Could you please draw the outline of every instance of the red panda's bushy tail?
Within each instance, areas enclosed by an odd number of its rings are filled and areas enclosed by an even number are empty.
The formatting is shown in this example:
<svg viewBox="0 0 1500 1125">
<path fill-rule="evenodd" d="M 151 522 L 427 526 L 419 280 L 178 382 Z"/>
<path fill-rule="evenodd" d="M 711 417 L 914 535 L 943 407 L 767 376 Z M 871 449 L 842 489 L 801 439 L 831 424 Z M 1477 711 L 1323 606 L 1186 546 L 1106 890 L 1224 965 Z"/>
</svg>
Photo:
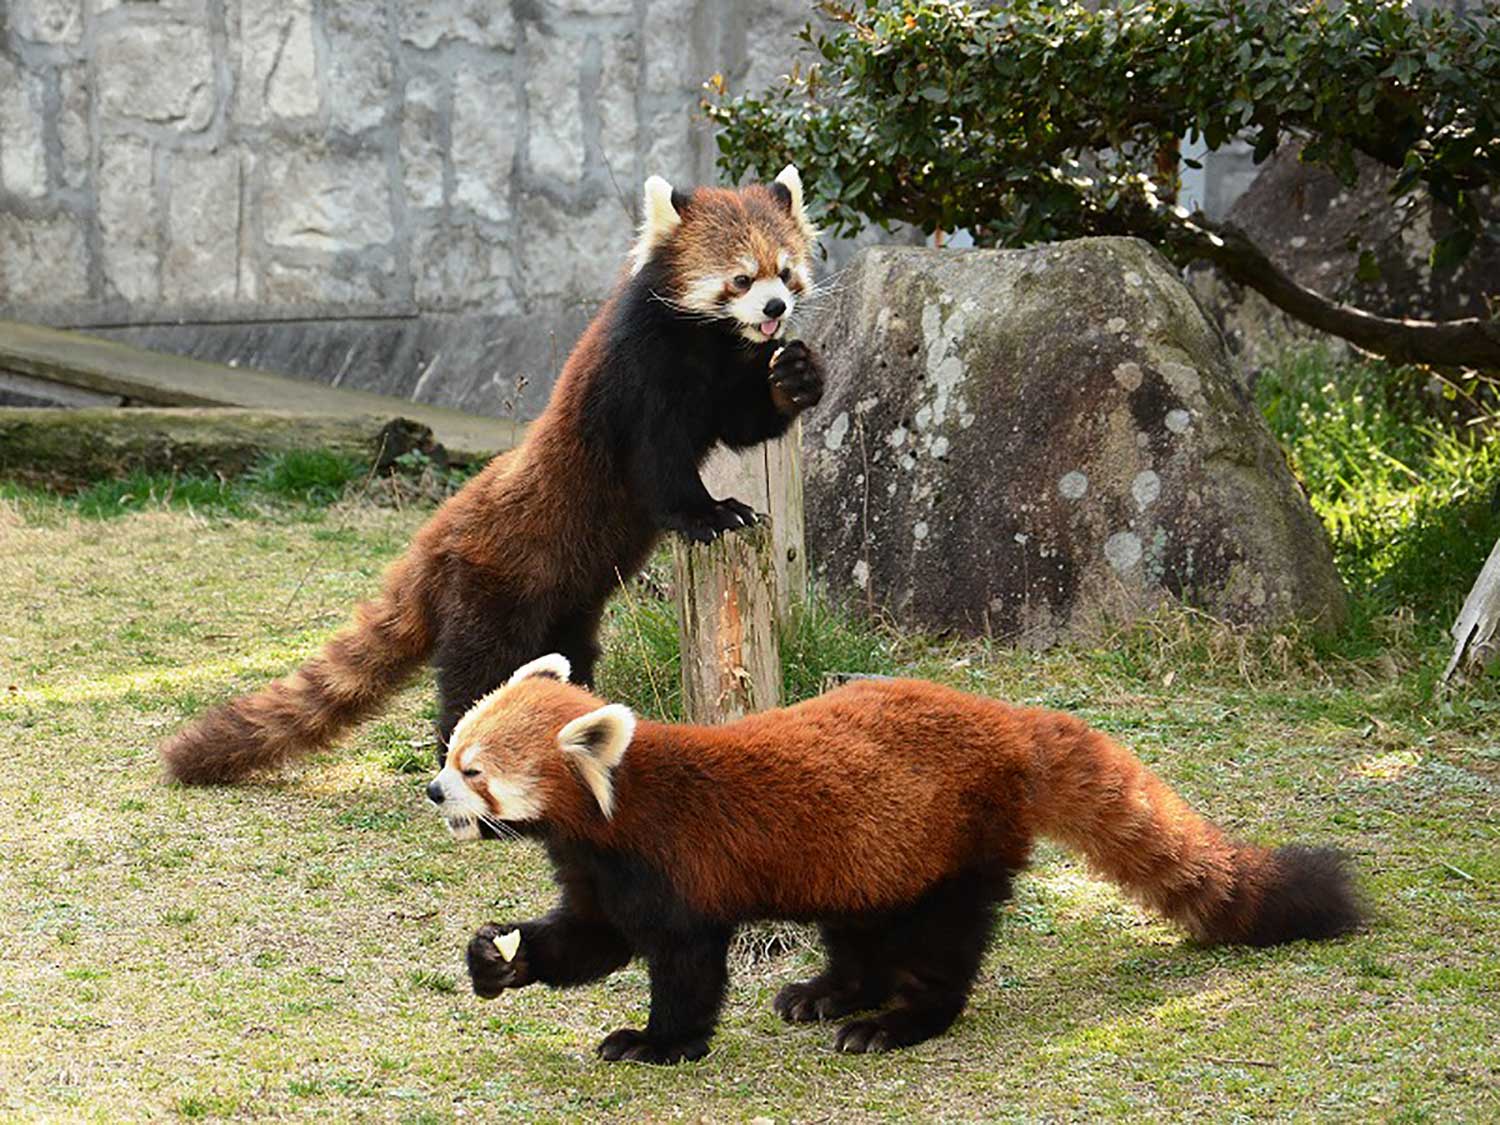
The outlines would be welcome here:
<svg viewBox="0 0 1500 1125">
<path fill-rule="evenodd" d="M 1197 813 L 1135 757 L 1103 735 L 1064 715 L 1042 717 L 1036 743 L 1040 766 L 1037 793 L 1040 833 L 1084 854 L 1092 868 L 1145 905 L 1173 920 L 1200 941 L 1265 946 L 1301 939 L 1327 939 L 1359 927 L 1362 911 L 1342 853 L 1334 849 L 1297 846 L 1269 849 L 1233 841 Z"/>
<path fill-rule="evenodd" d="M 422 602 L 422 586 L 412 562 L 404 557 L 387 570 L 381 594 L 356 606 L 353 623 L 333 637 L 321 652 L 290 675 L 209 711 L 162 744 L 159 751 L 170 777 L 187 785 L 231 782 L 326 747 L 353 724 L 375 712 L 423 663 L 432 643 L 430 618 Z"/>
</svg>

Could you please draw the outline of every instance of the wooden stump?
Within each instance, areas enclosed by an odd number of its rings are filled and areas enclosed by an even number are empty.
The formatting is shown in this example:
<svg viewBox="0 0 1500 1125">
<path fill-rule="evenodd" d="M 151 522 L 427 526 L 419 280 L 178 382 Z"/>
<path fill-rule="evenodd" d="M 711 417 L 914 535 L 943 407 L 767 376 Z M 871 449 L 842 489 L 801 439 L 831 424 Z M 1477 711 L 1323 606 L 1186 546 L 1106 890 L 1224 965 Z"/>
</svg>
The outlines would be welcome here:
<svg viewBox="0 0 1500 1125">
<path fill-rule="evenodd" d="M 734 496 L 769 518 L 772 535 L 771 559 L 775 574 L 778 613 L 784 617 L 792 605 L 805 599 L 807 588 L 807 568 L 805 550 L 803 485 L 801 466 L 801 422 L 795 421 L 783 437 L 739 453 L 719 448 L 703 467 L 702 478 L 711 494 L 719 498 Z"/>
<path fill-rule="evenodd" d="M 681 649 L 684 714 L 690 722 L 719 723 L 779 705 L 781 672 L 775 575 L 771 557 L 774 537 L 769 527 L 763 525 L 726 535 L 706 546 L 679 542 L 673 547 Z"/>
<path fill-rule="evenodd" d="M 1500 646 L 1497 634 L 1500 630 L 1500 542 L 1497 542 L 1466 600 L 1458 618 L 1450 632 L 1457 644 L 1442 677 L 1442 682 L 1447 683 L 1457 672 L 1478 674 L 1495 658 Z"/>
<path fill-rule="evenodd" d="M 710 545 L 693 545 L 677 539 L 673 548 L 681 650 L 684 714 L 690 722 L 719 723 L 781 704 L 780 626 L 792 604 L 805 596 L 807 577 L 803 531 L 799 425 L 794 425 L 785 437 L 738 455 L 720 449 L 703 469 L 704 482 L 715 497 L 735 497 L 769 517 L 769 524 L 725 535 Z"/>
</svg>

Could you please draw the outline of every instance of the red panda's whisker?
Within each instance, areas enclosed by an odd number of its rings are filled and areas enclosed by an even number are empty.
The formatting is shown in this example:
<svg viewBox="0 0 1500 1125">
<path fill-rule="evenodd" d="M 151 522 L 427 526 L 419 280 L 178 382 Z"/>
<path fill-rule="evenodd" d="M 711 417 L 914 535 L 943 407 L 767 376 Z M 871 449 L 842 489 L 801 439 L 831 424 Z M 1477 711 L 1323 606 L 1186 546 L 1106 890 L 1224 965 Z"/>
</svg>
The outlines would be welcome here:
<svg viewBox="0 0 1500 1125">
<path fill-rule="evenodd" d="M 488 826 L 503 838 L 514 840 L 522 839 L 520 833 L 510 826 L 485 814 L 475 814 L 480 823 Z"/>
</svg>

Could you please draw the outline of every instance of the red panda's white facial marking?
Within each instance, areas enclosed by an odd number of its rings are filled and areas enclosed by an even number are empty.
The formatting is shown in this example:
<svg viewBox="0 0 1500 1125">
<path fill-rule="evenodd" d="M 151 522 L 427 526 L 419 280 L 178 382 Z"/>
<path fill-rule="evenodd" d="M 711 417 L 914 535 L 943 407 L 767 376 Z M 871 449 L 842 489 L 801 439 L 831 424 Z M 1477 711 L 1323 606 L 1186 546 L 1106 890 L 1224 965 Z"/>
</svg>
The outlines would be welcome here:
<svg viewBox="0 0 1500 1125">
<path fill-rule="evenodd" d="M 565 658 L 555 654 L 539 658 L 517 670 L 507 683 L 478 701 L 455 728 L 445 766 L 427 788 L 428 799 L 445 818 L 450 833 L 457 841 L 511 833 L 507 825 L 541 820 L 545 817 L 548 792 L 556 799 L 559 784 L 575 791 L 580 784 L 607 819 L 613 812 L 612 774 L 633 737 L 635 718 L 628 708 L 610 704 L 579 715 L 578 705 L 591 697 L 577 689 L 560 689 L 571 670 Z"/>
<path fill-rule="evenodd" d="M 803 209 L 801 183 L 795 167 L 787 166 L 772 185 L 754 185 L 739 190 L 703 188 L 685 196 L 657 177 L 647 181 L 641 230 L 631 256 L 636 273 L 660 254 L 668 264 L 672 285 L 661 299 L 685 312 L 732 324 L 739 335 L 755 344 L 781 338 L 802 294 L 811 287 L 810 255 L 819 234 Z"/>
<path fill-rule="evenodd" d="M 480 776 L 481 771 L 462 764 L 465 759 L 461 757 L 456 764 L 450 755 L 450 760 L 427 788 L 427 798 L 445 819 L 449 832 L 455 840 L 464 841 L 478 839 L 481 835 L 480 823 L 495 816 L 490 803 L 479 790 L 480 785 L 487 787 Z M 478 785 L 471 784 L 471 770 Z M 474 745 L 469 751 L 477 751 L 482 748 Z"/>
</svg>

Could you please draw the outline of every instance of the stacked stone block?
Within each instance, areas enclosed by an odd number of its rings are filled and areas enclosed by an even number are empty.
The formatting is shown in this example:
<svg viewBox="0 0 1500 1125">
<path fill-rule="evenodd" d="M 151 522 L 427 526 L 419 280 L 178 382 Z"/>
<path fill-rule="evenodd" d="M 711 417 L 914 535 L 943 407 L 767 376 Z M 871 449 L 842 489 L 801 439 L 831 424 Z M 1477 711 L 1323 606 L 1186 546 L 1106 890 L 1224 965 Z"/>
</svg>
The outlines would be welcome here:
<svg viewBox="0 0 1500 1125">
<path fill-rule="evenodd" d="M 535 411 L 567 349 L 616 276 L 629 243 L 640 182 L 653 171 L 685 184 L 714 178 L 712 141 L 697 110 L 704 78 L 722 72 L 736 89 L 765 83 L 786 68 L 811 4 L 774 0 L 749 8 L 706 0 L 186 0 L 8 0 L 0 9 L 0 315 L 88 329 L 206 358 L 256 365 L 495 413 Z"/>
</svg>

